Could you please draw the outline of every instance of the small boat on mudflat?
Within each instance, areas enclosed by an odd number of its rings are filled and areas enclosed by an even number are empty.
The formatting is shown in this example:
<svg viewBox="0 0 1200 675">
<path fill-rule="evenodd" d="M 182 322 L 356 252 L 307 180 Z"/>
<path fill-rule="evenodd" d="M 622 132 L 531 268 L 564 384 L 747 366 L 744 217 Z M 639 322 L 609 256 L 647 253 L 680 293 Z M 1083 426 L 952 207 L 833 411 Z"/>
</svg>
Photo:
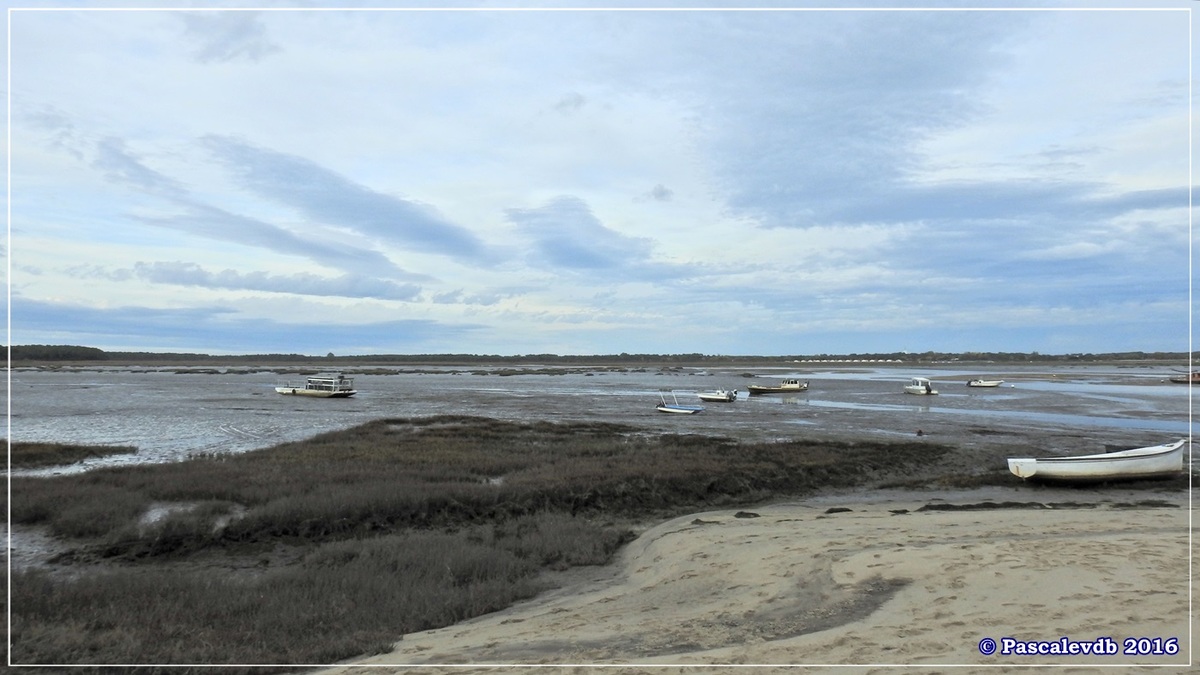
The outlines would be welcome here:
<svg viewBox="0 0 1200 675">
<path fill-rule="evenodd" d="M 1193 371 L 1193 372 L 1185 374 L 1176 375 L 1169 377 L 1169 381 L 1174 383 L 1195 384 L 1200 384 L 1200 371 Z"/>
<path fill-rule="evenodd" d="M 1037 458 L 1008 458 L 1009 471 L 1020 478 L 1059 482 L 1097 482 L 1169 477 L 1180 473 L 1183 468 L 1183 447 L 1188 443 L 1186 438 L 1176 442 L 1106 453 L 1080 456 Z"/>
<path fill-rule="evenodd" d="M 998 387 L 1005 382 L 1002 380 L 972 379 L 967 382 L 965 386 L 976 388 L 987 388 Z"/>
<path fill-rule="evenodd" d="M 732 390 L 718 389 L 718 390 L 706 392 L 701 392 L 697 394 L 698 398 L 703 401 L 714 402 L 729 402 L 737 400 L 738 392 L 736 389 Z"/>
<path fill-rule="evenodd" d="M 938 391 L 933 388 L 930 379 L 919 377 L 915 377 L 911 379 L 909 384 L 903 388 L 906 393 L 917 395 L 937 395 Z"/>
<path fill-rule="evenodd" d="M 701 406 L 685 405 L 678 402 L 674 392 L 672 392 L 672 402 L 668 403 L 665 399 L 665 395 L 660 392 L 660 402 L 656 409 L 658 412 L 681 414 L 697 414 L 705 409 Z"/>
<path fill-rule="evenodd" d="M 784 379 L 780 385 L 774 386 L 750 385 L 748 389 L 750 395 L 770 394 L 781 393 L 791 393 L 807 391 L 809 384 L 807 381 L 802 382 L 797 379 Z"/>
<path fill-rule="evenodd" d="M 353 386 L 353 378 L 347 378 L 340 374 L 334 375 L 320 375 L 308 377 L 303 385 L 293 385 L 289 383 L 275 387 L 276 392 L 281 394 L 325 398 L 344 398 L 352 396 L 357 393 Z"/>
</svg>

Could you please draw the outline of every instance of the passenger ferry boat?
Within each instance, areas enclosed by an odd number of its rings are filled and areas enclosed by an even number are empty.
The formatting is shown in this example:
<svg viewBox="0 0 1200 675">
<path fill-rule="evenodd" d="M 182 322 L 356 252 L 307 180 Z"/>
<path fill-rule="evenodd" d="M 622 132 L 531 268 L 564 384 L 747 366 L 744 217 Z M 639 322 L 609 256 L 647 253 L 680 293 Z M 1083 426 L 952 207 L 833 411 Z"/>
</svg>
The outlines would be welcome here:
<svg viewBox="0 0 1200 675">
<path fill-rule="evenodd" d="M 353 378 L 347 378 L 340 374 L 334 375 L 320 375 L 307 377 L 304 386 L 294 385 L 288 383 L 275 387 L 276 392 L 282 394 L 326 398 L 339 398 L 350 397 L 357 393 L 353 386 Z"/>
</svg>

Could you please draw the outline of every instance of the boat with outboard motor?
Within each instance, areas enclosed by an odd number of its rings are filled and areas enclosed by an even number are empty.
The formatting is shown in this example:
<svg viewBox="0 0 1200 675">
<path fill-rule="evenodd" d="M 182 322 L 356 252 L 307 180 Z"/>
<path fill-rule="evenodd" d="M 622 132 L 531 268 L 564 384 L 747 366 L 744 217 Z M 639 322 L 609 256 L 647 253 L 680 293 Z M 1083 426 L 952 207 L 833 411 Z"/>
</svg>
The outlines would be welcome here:
<svg viewBox="0 0 1200 675">
<path fill-rule="evenodd" d="M 908 385 L 903 388 L 906 393 L 917 395 L 937 395 L 938 391 L 933 388 L 930 380 L 922 377 L 913 377 Z"/>
<path fill-rule="evenodd" d="M 976 388 L 989 388 L 998 387 L 1005 382 L 1002 380 L 989 380 L 976 378 L 968 381 L 965 386 Z"/>
</svg>

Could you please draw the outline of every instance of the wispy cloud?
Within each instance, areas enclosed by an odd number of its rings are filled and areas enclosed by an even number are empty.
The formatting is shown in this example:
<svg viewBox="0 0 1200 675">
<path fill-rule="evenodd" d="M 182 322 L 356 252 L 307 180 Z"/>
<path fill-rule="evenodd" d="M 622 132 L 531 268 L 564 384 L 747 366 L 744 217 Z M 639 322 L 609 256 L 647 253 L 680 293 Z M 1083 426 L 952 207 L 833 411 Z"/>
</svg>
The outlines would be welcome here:
<svg viewBox="0 0 1200 675">
<path fill-rule="evenodd" d="M 224 63 L 242 60 L 256 62 L 282 49 L 268 38 L 266 27 L 262 21 L 260 13 L 245 11 L 228 12 L 182 12 L 175 14 L 184 24 L 184 38 L 194 45 L 194 58 L 203 63 Z"/>
<path fill-rule="evenodd" d="M 282 254 L 306 258 L 317 267 L 327 266 L 357 275 L 370 274 L 393 279 L 428 279 L 423 275 L 410 273 L 400 268 L 381 252 L 333 239 L 331 235 L 321 238 L 256 218 L 238 214 L 205 202 L 189 191 L 183 182 L 151 167 L 120 138 L 106 137 L 95 143 L 91 165 L 109 181 L 163 199 L 164 207 L 151 212 L 130 212 L 127 216 L 129 220 L 156 227 L 167 228 L 215 240 L 239 244 Z M 58 125 L 67 123 L 59 119 Z"/>
<path fill-rule="evenodd" d="M 241 314 L 232 307 L 220 305 L 200 305 L 183 308 L 156 308 L 140 306 L 123 306 L 107 309 L 37 300 L 18 296 L 12 302 L 13 327 L 12 336 L 15 344 L 39 343 L 41 336 L 59 336 L 62 341 L 64 326 L 72 326 L 69 334 L 84 342 L 100 342 L 112 349 L 141 349 L 143 345 L 153 344 L 159 349 L 213 353 L 255 353 L 272 352 L 318 354 L 350 348 L 365 353 L 387 353 L 436 350 L 441 341 L 481 332 L 485 327 L 475 324 L 450 324 L 427 320 L 391 320 L 351 325 L 298 318 L 295 324 Z"/>
<path fill-rule="evenodd" d="M 506 217 L 518 226 L 519 231 L 532 239 L 534 248 L 533 256 L 534 262 L 552 267 L 579 270 L 611 270 L 624 268 L 649 257 L 650 240 L 625 236 L 603 226 L 583 200 L 575 197 L 563 196 L 554 199 L 540 207 L 525 209 L 509 209 Z"/>
<path fill-rule="evenodd" d="M 421 292 L 420 286 L 413 284 L 401 284 L 390 280 L 362 274 L 346 274 L 336 277 L 324 277 L 309 273 L 284 275 L 261 272 L 244 273 L 230 269 L 211 271 L 195 263 L 183 262 L 139 262 L 131 269 L 114 270 L 105 274 L 113 279 L 138 278 L 148 282 L 217 289 L 259 291 L 317 296 L 395 300 L 412 300 Z"/>
<path fill-rule="evenodd" d="M 529 263 L 538 267 L 558 271 L 606 275 L 606 284 L 617 284 L 627 281 L 666 280 L 695 275 L 699 270 L 689 265 L 658 262 L 653 259 L 654 238 L 627 235 L 605 226 L 582 199 L 572 196 L 558 196 L 539 207 L 507 210 L 506 217 L 530 243 Z"/>
<path fill-rule="evenodd" d="M 455 259 L 478 264 L 492 261 L 493 255 L 475 234 L 442 218 L 430 206 L 369 189 L 307 159 L 254 146 L 230 137 L 211 135 L 204 139 L 205 145 L 235 173 L 243 186 L 258 195 L 296 209 L 311 219 L 424 252 L 444 255 Z"/>
<path fill-rule="evenodd" d="M 907 186 L 875 190 L 841 202 L 826 200 L 827 210 L 822 213 L 823 219 L 844 222 L 909 222 L 917 220 L 960 222 L 967 220 L 982 221 L 1002 219 L 1064 219 L 1077 220 L 1115 217 L 1136 209 L 1182 208 L 1187 206 L 1188 187 L 1133 191 L 1116 195 L 1099 194 L 1104 187 L 1095 183 L 1081 184 L 1015 181 L 997 181 Z"/>
<path fill-rule="evenodd" d="M 107 137 L 97 143 L 95 149 L 95 158 L 91 164 L 112 182 L 123 183 L 148 193 L 165 197 L 172 200 L 184 200 L 188 192 L 177 181 L 148 167 L 128 149 L 120 138 Z"/>
<path fill-rule="evenodd" d="M 184 205 L 183 211 L 169 215 L 129 215 L 132 219 L 147 225 L 166 228 L 225 242 L 229 242 L 308 259 L 312 264 L 357 273 L 365 272 L 391 278 L 413 278 L 413 275 L 399 268 L 380 252 L 329 240 L 318 240 L 297 234 L 288 229 L 250 217 L 234 214 L 215 207 L 199 204 Z"/>
<path fill-rule="evenodd" d="M 721 155 L 720 175 L 730 194 L 730 205 L 770 226 L 804 226 L 819 223 L 823 213 L 843 200 L 869 199 L 883 189 L 890 192 L 911 167 L 910 149 L 921 137 L 963 122 L 981 109 L 976 89 L 1001 59 L 990 40 L 1024 19 L 1018 15 L 954 15 L 931 13 L 880 13 L 831 18 L 805 14 L 781 17 L 760 42 L 741 42 L 737 51 L 725 55 L 723 71 L 713 71 L 702 84 L 725 95 L 716 97 L 714 151 Z M 716 80 L 723 72 L 756 73 L 753 78 L 727 76 Z M 795 33 L 794 39 L 782 39 L 783 31 Z"/>
</svg>

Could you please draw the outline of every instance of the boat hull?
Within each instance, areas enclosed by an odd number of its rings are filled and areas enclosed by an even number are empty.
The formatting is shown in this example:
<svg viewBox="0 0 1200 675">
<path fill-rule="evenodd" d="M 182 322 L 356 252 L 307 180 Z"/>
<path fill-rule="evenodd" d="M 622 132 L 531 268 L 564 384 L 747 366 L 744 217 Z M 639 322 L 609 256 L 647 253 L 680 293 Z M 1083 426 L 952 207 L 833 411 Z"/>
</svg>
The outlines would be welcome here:
<svg viewBox="0 0 1200 675">
<path fill-rule="evenodd" d="M 1132 480 L 1169 477 L 1180 473 L 1183 468 L 1183 448 L 1188 441 L 1181 440 L 1173 443 L 1110 453 L 1071 457 L 1049 458 L 1008 458 L 1008 466 L 1011 473 L 1024 479 L 1059 482 L 1102 482 L 1120 480 Z"/>
<path fill-rule="evenodd" d="M 655 407 L 657 411 L 665 413 L 680 414 L 696 414 L 702 412 L 705 408 L 698 406 L 672 405 L 660 405 Z"/>
<path fill-rule="evenodd" d="M 808 390 L 808 386 L 807 383 L 797 386 L 766 386 L 752 385 L 748 387 L 749 395 L 775 394 L 790 393 L 800 393 Z"/>
<path fill-rule="evenodd" d="M 334 391 L 326 391 L 306 389 L 302 387 L 292 387 L 280 386 L 275 388 L 277 393 L 285 395 L 291 395 L 320 398 L 347 398 L 356 394 L 356 390 Z"/>
<path fill-rule="evenodd" d="M 988 388 L 999 387 L 1003 382 L 1003 380 L 972 380 L 967 383 L 967 387 L 980 388 Z"/>
<path fill-rule="evenodd" d="M 728 391 L 705 392 L 697 394 L 698 398 L 703 401 L 710 402 L 731 402 L 737 400 L 737 390 L 732 391 Z"/>
</svg>

